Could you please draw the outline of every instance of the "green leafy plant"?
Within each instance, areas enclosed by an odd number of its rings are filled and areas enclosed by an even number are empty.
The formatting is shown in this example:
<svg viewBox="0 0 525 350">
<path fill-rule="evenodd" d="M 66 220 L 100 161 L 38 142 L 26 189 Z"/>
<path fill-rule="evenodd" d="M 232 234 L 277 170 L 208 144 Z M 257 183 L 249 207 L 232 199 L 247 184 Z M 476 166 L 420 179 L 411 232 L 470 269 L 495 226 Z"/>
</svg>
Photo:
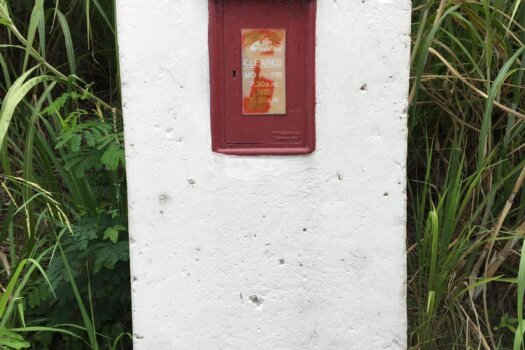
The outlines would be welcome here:
<svg viewBox="0 0 525 350">
<path fill-rule="evenodd" d="M 131 326 L 126 202 L 123 141 L 113 1 L 101 2 L 96 0 L 67 2 L 35 0 L 11 2 L 0 0 L 0 177 L 2 188 L 0 192 L 0 259 L 4 267 L 0 283 L 15 288 L 0 294 L 0 348 L 77 349 L 124 349 L 130 346 L 129 330 Z M 4 316 L 2 301 L 6 300 Z"/>
</svg>

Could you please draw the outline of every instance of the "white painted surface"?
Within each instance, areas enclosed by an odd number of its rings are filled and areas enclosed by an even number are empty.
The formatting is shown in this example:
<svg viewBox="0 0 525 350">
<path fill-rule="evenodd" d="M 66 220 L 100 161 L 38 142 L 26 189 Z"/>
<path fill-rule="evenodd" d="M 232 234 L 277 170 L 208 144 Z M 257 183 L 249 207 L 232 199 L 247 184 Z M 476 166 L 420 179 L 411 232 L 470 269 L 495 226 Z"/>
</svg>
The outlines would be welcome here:
<svg viewBox="0 0 525 350">
<path fill-rule="evenodd" d="M 207 42 L 207 0 L 118 0 L 118 14 L 127 155 L 133 286 L 135 350 L 210 350 L 351 349 L 366 350 L 406 348 L 405 259 L 405 191 L 406 117 L 408 80 L 410 0 L 319 0 L 317 39 L 317 150 L 312 155 L 289 157 L 237 157 L 211 153 L 209 110 L 209 78 Z"/>
</svg>

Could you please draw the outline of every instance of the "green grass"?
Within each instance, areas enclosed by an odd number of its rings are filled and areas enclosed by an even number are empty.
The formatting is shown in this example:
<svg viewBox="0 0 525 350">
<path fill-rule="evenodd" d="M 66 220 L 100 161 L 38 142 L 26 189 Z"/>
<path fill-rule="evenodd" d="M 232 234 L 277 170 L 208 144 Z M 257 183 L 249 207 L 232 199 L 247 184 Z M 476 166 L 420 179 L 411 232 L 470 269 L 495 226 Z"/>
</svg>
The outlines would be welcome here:
<svg viewBox="0 0 525 350">
<path fill-rule="evenodd" d="M 12 349 L 130 349 L 130 302 L 129 283 L 125 170 L 116 39 L 114 1 L 0 0 L 0 222 L 0 345 Z M 413 349 L 524 349 L 523 299 L 525 294 L 525 265 L 523 240 L 525 236 L 525 94 L 525 2 L 520 0 L 413 0 L 408 176 L 409 182 L 408 266 L 409 346 Z"/>
<path fill-rule="evenodd" d="M 523 183 L 525 175 L 524 91 L 523 80 L 525 56 L 525 5 L 520 1 L 429 1 L 414 1 L 413 24 L 412 80 L 410 95 L 409 142 L 409 288 L 410 345 L 415 349 L 522 349 L 522 343 L 524 263 L 520 261 L 520 250 L 525 232 L 524 216 L 525 208 Z"/>
</svg>

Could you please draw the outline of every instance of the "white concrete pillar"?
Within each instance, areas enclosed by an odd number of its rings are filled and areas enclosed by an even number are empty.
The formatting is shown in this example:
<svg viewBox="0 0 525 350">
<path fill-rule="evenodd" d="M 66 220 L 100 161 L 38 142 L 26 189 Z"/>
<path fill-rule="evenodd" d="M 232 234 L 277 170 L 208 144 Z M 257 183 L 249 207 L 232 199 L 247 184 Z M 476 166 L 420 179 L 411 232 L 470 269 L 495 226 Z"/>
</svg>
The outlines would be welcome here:
<svg viewBox="0 0 525 350">
<path fill-rule="evenodd" d="M 407 97 L 409 69 L 410 0 L 318 0 L 316 69 L 317 99 L 317 149 L 312 155 L 241 157 L 216 154 L 211 151 L 207 0 L 118 0 L 118 23 L 123 91 L 129 198 L 135 350 L 205 350 L 220 349 L 243 350 L 317 349 L 366 350 L 406 348 L 405 178 Z"/>
</svg>

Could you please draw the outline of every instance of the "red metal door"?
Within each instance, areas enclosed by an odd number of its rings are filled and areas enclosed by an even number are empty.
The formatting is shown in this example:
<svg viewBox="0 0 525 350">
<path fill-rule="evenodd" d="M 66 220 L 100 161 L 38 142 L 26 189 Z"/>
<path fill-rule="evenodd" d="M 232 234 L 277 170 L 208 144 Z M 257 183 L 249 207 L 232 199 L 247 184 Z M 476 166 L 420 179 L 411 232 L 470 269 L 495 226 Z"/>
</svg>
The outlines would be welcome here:
<svg viewBox="0 0 525 350">
<path fill-rule="evenodd" d="M 210 0 L 210 23 L 209 42 L 210 46 L 211 106 L 213 150 L 220 153 L 244 155 L 275 154 L 306 154 L 315 150 L 315 22 L 316 0 Z"/>
</svg>

